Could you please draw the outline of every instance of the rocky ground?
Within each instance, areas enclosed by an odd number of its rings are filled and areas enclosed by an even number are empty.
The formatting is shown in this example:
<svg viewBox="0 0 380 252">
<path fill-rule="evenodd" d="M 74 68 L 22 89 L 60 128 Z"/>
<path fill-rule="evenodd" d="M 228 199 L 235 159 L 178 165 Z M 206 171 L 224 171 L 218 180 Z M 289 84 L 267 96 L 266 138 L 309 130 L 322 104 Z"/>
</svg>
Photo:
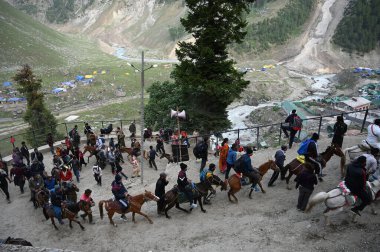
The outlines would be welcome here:
<svg viewBox="0 0 380 252">
<path fill-rule="evenodd" d="M 218 251 L 222 248 L 227 251 L 378 251 L 380 244 L 378 237 L 380 220 L 378 216 L 371 215 L 369 210 L 364 211 L 357 224 L 350 223 L 350 214 L 346 211 L 332 218 L 334 225 L 326 228 L 322 215 L 323 205 L 318 206 L 309 214 L 296 211 L 297 190 L 286 190 L 284 181 L 278 181 L 273 189 L 266 186 L 272 172 L 264 175 L 263 184 L 267 194 L 256 192 L 251 200 L 247 196 L 250 188 L 243 188 L 237 195 L 239 203 L 234 205 L 228 201 L 226 192 L 217 190 L 217 194 L 210 205 L 204 206 L 208 213 L 202 213 L 199 208 L 189 214 L 173 209 L 169 212 L 172 218 L 168 219 L 157 215 L 155 202 L 148 202 L 141 209 L 153 219 L 154 224 L 149 224 L 142 216 L 136 216 L 137 224 L 131 223 L 131 214 L 127 215 L 128 221 L 124 223 L 117 215 L 114 219 L 118 227 L 110 225 L 108 219 L 100 219 L 98 207 L 93 207 L 95 225 L 84 222 L 86 230 L 82 232 L 76 224 L 70 229 L 67 221 L 56 231 L 49 221 L 45 221 L 41 209 L 35 210 L 29 200 L 29 191 L 21 195 L 14 185 L 10 185 L 12 204 L 6 204 L 4 197 L 0 206 L 0 237 L 5 238 L 9 236 L 23 238 L 31 242 L 34 246 L 82 251 Z M 169 164 L 164 160 L 157 160 L 159 171 L 148 168 L 145 161 L 144 181 L 142 185 L 139 179 L 129 179 L 123 183 L 132 187 L 128 190 L 132 195 L 141 193 L 144 189 L 154 191 L 156 181 L 160 172 L 167 171 L 170 184 L 166 187 L 168 191 L 176 182 L 176 176 L 180 167 L 176 164 Z M 92 176 L 90 168 L 93 163 L 92 159 L 89 165 L 83 169 L 80 186 L 80 195 L 87 188 L 92 188 L 95 202 L 112 197 L 110 187 L 112 179 L 109 166 L 104 171 L 102 187 L 97 186 Z M 333 157 L 327 166 L 325 181 L 316 187 L 315 192 L 330 190 L 339 183 L 338 157 Z M 274 154 L 275 149 L 267 149 L 253 153 L 253 165 L 257 166 L 263 163 Z M 198 168 L 200 164 L 193 159 L 185 163 L 189 165 L 188 177 L 198 182 Z M 345 147 L 355 145 L 363 136 L 346 136 Z M 323 151 L 331 140 L 322 138 L 318 147 Z M 294 158 L 297 145 L 287 153 L 287 162 Z M 124 169 L 129 177 L 131 174 L 131 164 L 126 164 Z M 217 163 L 216 157 L 210 155 L 210 162 Z M 45 160 L 51 160 L 51 156 L 45 153 Z M 8 247 L 1 247 L 0 250 L 7 251 Z M 46 166 L 51 167 L 50 162 L 46 161 Z"/>
</svg>

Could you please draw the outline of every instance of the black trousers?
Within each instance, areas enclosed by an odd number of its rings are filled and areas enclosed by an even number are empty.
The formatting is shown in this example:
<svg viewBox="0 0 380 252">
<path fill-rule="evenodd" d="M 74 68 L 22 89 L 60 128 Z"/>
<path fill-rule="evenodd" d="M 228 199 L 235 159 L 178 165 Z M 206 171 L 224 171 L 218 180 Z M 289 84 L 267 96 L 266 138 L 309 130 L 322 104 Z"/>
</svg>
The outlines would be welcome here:
<svg viewBox="0 0 380 252">
<path fill-rule="evenodd" d="M 157 166 L 155 162 L 155 159 L 153 158 L 154 159 L 150 158 L 149 159 L 149 164 L 150 168 L 154 167 L 155 169 L 156 170 L 157 170 Z"/>
<path fill-rule="evenodd" d="M 7 200 L 10 200 L 10 196 L 8 190 L 8 183 L 2 183 L 0 186 L 1 190 L 2 189 L 6 196 Z"/>
<path fill-rule="evenodd" d="M 233 168 L 234 165 L 232 163 L 232 165 L 228 163 L 227 164 L 227 168 L 225 174 L 225 178 L 226 180 L 229 178 L 229 174 L 232 167 Z"/>
<path fill-rule="evenodd" d="M 94 174 L 94 177 L 97 183 L 100 185 L 102 184 L 102 180 L 100 175 L 98 174 Z"/>
<path fill-rule="evenodd" d="M 353 194 L 358 196 L 361 200 L 361 204 L 359 206 L 355 206 L 353 209 L 353 210 L 357 210 L 362 211 L 365 207 L 371 203 L 371 197 L 366 191 L 362 190 L 363 191 L 358 191 L 352 192 Z"/>
<path fill-rule="evenodd" d="M 297 208 L 303 211 L 305 210 L 308 203 L 310 197 L 313 191 L 307 188 L 300 186 L 299 187 L 299 194 Z"/>
<path fill-rule="evenodd" d="M 165 211 L 165 196 L 163 195 L 155 195 L 157 196 L 161 199 L 158 201 L 157 202 L 157 212 L 161 212 Z"/>
</svg>

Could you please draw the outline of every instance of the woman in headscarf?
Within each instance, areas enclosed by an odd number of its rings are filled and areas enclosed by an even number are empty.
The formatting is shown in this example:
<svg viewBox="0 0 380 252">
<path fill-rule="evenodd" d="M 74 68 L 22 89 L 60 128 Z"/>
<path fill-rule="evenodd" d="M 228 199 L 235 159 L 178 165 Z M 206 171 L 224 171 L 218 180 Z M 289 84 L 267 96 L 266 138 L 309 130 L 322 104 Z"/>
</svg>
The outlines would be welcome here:
<svg viewBox="0 0 380 252">
<path fill-rule="evenodd" d="M 225 172 L 227 168 L 227 157 L 229 149 L 228 142 L 228 138 L 224 138 L 224 139 L 221 145 L 219 160 L 219 168 L 221 173 L 225 173 Z"/>
</svg>

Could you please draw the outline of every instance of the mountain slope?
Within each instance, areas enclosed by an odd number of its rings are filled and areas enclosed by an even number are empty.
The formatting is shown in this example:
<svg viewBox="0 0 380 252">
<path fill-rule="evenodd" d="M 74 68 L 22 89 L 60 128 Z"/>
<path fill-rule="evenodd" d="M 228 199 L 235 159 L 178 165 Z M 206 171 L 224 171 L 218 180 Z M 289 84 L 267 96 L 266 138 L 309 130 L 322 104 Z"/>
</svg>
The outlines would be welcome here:
<svg viewBox="0 0 380 252">
<path fill-rule="evenodd" d="M 46 68 L 75 65 L 84 61 L 93 61 L 101 59 L 112 59 L 112 57 L 98 50 L 96 44 L 78 36 L 69 36 L 58 32 L 36 21 L 27 15 L 13 7 L 4 1 L 0 0 L 0 47 L 2 52 L 0 55 L 0 70 L 13 70 L 14 68 L 26 63 L 32 66 Z"/>
</svg>

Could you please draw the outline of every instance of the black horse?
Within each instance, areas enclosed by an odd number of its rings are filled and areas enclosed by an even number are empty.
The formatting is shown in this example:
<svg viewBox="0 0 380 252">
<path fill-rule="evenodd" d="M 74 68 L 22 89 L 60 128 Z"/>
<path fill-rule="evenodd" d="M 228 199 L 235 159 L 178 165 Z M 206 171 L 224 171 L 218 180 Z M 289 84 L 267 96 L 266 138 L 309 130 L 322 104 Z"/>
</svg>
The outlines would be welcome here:
<svg viewBox="0 0 380 252">
<path fill-rule="evenodd" d="M 34 246 L 31 243 L 21 238 L 16 238 L 8 237 L 8 238 L 4 240 L 0 240 L 0 244 L 19 245 L 24 246 Z"/>
</svg>

